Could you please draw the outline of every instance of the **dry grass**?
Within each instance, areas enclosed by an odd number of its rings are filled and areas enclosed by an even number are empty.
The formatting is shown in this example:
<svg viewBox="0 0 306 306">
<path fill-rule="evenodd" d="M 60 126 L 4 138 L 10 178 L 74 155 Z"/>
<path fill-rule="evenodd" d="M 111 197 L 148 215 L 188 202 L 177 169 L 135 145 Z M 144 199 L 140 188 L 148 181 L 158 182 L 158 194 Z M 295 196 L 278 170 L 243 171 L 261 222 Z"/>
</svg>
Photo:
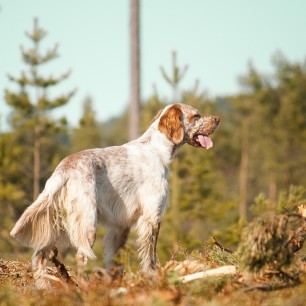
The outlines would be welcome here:
<svg viewBox="0 0 306 306">
<path fill-rule="evenodd" d="M 19 261 L 11 261 L 0 259 L 0 305 L 20 306 L 27 305 L 89 305 L 93 306 L 100 305 L 150 305 L 162 306 L 167 305 L 208 305 L 212 306 L 225 305 L 242 305 L 246 306 L 269 305 L 306 305 L 306 297 L 304 293 L 306 289 L 306 282 L 302 275 L 300 285 L 291 288 L 287 287 L 281 290 L 264 292 L 255 287 L 259 284 L 268 283 L 269 279 L 261 280 L 253 278 L 248 278 L 240 272 L 232 276 L 223 276 L 200 279 L 184 285 L 180 280 L 180 276 L 218 267 L 227 264 L 239 264 L 239 257 L 235 254 L 230 254 L 216 247 L 206 247 L 202 253 L 198 252 L 189 253 L 181 249 L 177 250 L 171 260 L 158 270 L 156 276 L 149 276 L 128 269 L 124 277 L 112 277 L 104 274 L 102 269 L 94 268 L 88 272 L 88 283 L 83 282 L 76 285 L 69 285 L 63 282 L 52 281 L 53 290 L 47 291 L 40 291 L 34 287 L 30 264 Z M 70 267 L 69 272 L 77 283 L 78 281 L 74 273 L 76 267 Z M 55 277 L 60 277 L 55 268 L 50 268 L 50 274 Z"/>
</svg>

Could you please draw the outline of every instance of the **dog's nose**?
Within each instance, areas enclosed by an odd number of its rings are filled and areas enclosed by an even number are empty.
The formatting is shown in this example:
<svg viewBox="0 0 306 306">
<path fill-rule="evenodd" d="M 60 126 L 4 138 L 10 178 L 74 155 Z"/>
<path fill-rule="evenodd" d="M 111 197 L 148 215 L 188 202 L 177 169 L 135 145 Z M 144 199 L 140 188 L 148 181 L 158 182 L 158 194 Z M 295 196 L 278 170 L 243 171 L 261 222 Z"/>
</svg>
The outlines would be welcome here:
<svg viewBox="0 0 306 306">
<path fill-rule="evenodd" d="M 211 116 L 211 119 L 216 123 L 214 124 L 219 125 L 220 121 L 219 117 L 215 116 Z"/>
</svg>

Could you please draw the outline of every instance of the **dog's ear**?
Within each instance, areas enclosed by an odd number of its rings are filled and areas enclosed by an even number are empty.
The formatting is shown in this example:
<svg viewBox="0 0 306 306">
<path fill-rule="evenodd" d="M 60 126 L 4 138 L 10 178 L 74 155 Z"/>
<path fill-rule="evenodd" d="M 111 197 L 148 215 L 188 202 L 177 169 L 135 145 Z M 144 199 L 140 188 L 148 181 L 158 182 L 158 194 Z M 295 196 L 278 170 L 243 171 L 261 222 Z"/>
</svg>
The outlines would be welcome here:
<svg viewBox="0 0 306 306">
<path fill-rule="evenodd" d="M 184 136 L 184 132 L 182 120 L 182 112 L 180 106 L 175 104 L 175 105 L 171 106 L 161 117 L 158 125 L 158 129 L 170 140 L 174 143 L 176 144 L 180 144 L 183 140 Z"/>
</svg>

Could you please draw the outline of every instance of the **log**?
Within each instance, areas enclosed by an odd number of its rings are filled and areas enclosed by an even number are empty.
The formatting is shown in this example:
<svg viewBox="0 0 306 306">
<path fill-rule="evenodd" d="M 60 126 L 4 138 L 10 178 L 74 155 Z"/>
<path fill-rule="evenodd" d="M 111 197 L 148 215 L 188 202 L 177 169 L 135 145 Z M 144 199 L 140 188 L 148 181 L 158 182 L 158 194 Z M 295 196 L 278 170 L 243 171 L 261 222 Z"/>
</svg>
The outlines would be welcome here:
<svg viewBox="0 0 306 306">
<path fill-rule="evenodd" d="M 236 266 L 232 265 L 226 265 L 228 266 L 224 266 L 213 269 L 207 270 L 208 271 L 199 272 L 187 275 L 180 277 L 180 280 L 184 283 L 186 283 L 194 280 L 199 279 L 205 278 L 213 276 L 229 275 L 233 275 L 237 273 L 237 269 Z"/>
</svg>

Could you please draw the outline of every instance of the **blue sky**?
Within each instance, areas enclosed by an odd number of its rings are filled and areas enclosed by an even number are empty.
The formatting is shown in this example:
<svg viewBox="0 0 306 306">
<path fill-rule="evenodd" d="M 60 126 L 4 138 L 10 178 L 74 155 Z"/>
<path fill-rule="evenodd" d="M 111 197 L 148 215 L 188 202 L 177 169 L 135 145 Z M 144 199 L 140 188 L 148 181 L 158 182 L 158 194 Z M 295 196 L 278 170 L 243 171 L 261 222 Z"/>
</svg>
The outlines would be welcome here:
<svg viewBox="0 0 306 306">
<path fill-rule="evenodd" d="M 239 90 L 238 77 L 246 72 L 248 61 L 252 61 L 259 71 L 268 73 L 272 71 L 271 56 L 280 49 L 291 61 L 303 61 L 306 54 L 306 1 L 298 0 L 210 0 L 141 0 L 141 86 L 143 99 L 147 98 L 153 93 L 152 84 L 156 83 L 160 96 L 170 98 L 171 90 L 161 76 L 159 68 L 162 64 L 169 71 L 171 64 L 171 52 L 175 49 L 178 53 L 178 63 L 182 65 L 189 64 L 189 69 L 181 85 L 181 89 L 187 89 L 193 86 L 195 79 L 199 79 L 201 88 L 213 96 L 235 93 Z M 6 120 L 9 110 L 3 99 L 4 88 L 16 89 L 6 78 L 7 73 L 17 76 L 25 67 L 21 60 L 20 44 L 26 48 L 32 46 L 24 34 L 32 28 L 33 17 L 37 16 L 42 27 L 49 32 L 42 45 L 42 50 L 52 47 L 54 43 L 59 43 L 60 57 L 42 68 L 42 73 L 57 75 L 70 69 L 72 73 L 69 79 L 52 91 L 54 95 L 78 87 L 77 93 L 67 106 L 54 113 L 55 117 L 65 114 L 71 125 L 76 125 L 82 112 L 82 103 L 87 94 L 93 98 L 95 111 L 99 120 L 105 120 L 123 111 L 126 107 L 129 100 L 129 0 L 86 0 L 52 0 L 0 0 L 0 98 L 1 130 L 7 129 Z"/>
</svg>

